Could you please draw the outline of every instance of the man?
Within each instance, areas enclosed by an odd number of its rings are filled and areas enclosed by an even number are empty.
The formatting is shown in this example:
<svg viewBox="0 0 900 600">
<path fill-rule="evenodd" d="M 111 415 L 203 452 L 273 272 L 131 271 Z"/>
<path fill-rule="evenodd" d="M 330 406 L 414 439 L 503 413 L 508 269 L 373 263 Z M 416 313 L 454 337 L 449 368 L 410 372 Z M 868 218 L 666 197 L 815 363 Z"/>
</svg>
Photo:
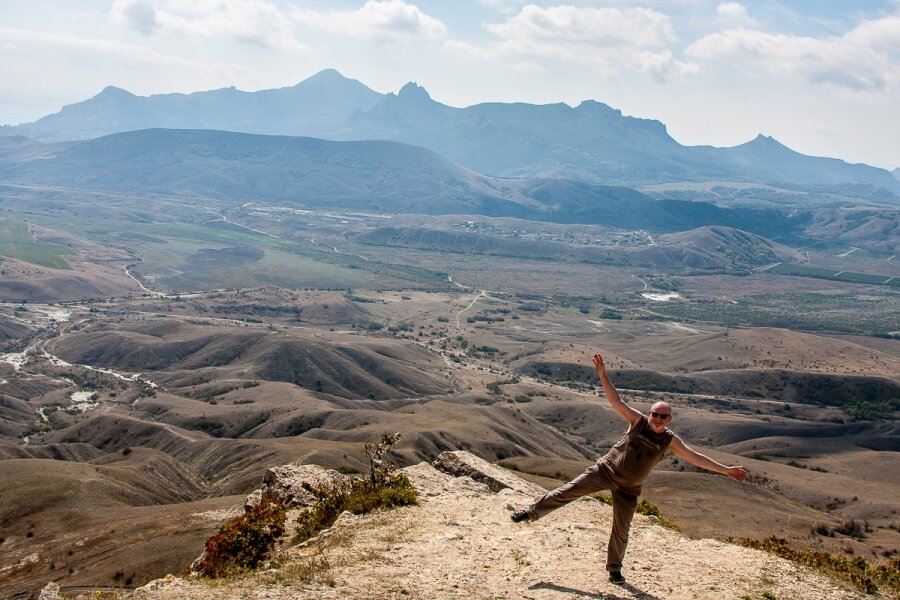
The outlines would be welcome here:
<svg viewBox="0 0 900 600">
<path fill-rule="evenodd" d="M 738 481 L 745 480 L 749 473 L 743 466 L 726 466 L 692 449 L 666 427 L 672 418 L 672 409 L 667 402 L 657 402 L 651 408 L 647 416 L 623 402 L 618 392 L 607 376 L 605 364 L 600 354 L 593 354 L 593 361 L 608 401 L 613 410 L 626 420 L 630 426 L 620 441 L 594 465 L 572 481 L 548 493 L 532 505 L 514 512 L 511 517 L 514 522 L 537 520 L 552 511 L 582 496 L 604 490 L 610 490 L 613 498 L 613 522 L 608 549 L 606 566 L 611 583 L 622 584 L 626 582 L 621 572 L 630 526 L 640 493 L 642 484 L 653 468 L 669 450 L 678 457 L 702 468 L 726 475 Z"/>
</svg>

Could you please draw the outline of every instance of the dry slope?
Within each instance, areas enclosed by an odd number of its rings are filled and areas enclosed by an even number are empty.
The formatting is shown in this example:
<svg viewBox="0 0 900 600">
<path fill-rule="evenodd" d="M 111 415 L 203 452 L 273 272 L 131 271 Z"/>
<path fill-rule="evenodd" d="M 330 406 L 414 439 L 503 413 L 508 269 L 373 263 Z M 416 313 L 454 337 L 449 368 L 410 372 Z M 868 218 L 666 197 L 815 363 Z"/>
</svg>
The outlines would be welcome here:
<svg viewBox="0 0 900 600">
<path fill-rule="evenodd" d="M 470 477 L 453 477 L 424 462 L 405 470 L 420 492 L 420 505 L 361 517 L 342 516 L 333 528 L 307 544 L 285 550 L 286 560 L 272 570 L 214 586 L 175 580 L 136 595 L 147 600 L 264 598 L 271 599 L 321 598 L 416 599 L 551 599 L 586 597 L 611 600 L 782 598 L 797 600 L 855 599 L 863 597 L 825 578 L 767 554 L 710 540 L 691 540 L 655 524 L 650 518 L 636 515 L 624 573 L 629 582 L 623 587 L 607 583 L 604 569 L 606 541 L 611 521 L 611 508 L 595 500 L 582 499 L 533 524 L 512 524 L 507 506 L 525 503 L 543 490 L 462 451 L 454 455 L 508 486 L 496 493 Z"/>
</svg>

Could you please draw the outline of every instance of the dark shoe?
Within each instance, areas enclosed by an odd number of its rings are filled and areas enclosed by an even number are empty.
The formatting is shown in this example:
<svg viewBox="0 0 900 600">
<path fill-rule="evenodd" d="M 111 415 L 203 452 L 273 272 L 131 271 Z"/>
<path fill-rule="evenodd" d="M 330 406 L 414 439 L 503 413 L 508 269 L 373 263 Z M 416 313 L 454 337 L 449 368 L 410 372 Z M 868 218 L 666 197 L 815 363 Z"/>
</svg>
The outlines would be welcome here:
<svg viewBox="0 0 900 600">
<path fill-rule="evenodd" d="M 614 584 L 619 585 L 624 584 L 626 580 L 620 571 L 609 572 L 609 581 Z"/>
<path fill-rule="evenodd" d="M 525 521 L 530 520 L 531 516 L 530 509 L 524 508 L 514 511 L 511 515 L 511 520 L 516 523 L 519 523 Z"/>
</svg>

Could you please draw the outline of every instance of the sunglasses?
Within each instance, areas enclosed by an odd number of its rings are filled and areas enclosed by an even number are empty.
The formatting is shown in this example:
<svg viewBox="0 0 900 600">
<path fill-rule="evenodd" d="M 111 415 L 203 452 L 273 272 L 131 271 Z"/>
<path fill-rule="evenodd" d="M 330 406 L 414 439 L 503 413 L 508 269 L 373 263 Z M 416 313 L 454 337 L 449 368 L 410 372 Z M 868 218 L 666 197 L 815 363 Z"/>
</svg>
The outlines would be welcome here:
<svg viewBox="0 0 900 600">
<path fill-rule="evenodd" d="M 665 420 L 671 418 L 672 414 L 661 413 L 653 411 L 649 413 L 651 417 L 658 418 L 658 419 Z"/>
</svg>

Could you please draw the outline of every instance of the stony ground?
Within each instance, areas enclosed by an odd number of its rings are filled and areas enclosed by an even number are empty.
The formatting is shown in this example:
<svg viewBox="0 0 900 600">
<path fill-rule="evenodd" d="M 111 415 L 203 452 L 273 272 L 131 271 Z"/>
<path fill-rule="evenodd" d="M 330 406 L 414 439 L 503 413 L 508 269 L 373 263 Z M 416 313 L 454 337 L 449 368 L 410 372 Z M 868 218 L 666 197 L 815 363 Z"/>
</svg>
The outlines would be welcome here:
<svg viewBox="0 0 900 600">
<path fill-rule="evenodd" d="M 157 589 L 135 594 L 148 600 L 207 599 L 443 599 L 542 599 L 589 598 L 612 600 L 778 599 L 803 600 L 855 599 L 864 597 L 822 576 L 764 553 L 711 540 L 692 540 L 660 526 L 651 518 L 635 515 L 624 573 L 628 583 L 622 587 L 606 582 L 605 547 L 611 521 L 611 508 L 590 498 L 578 501 L 534 523 L 514 524 L 509 519 L 509 507 L 525 504 L 543 490 L 519 479 L 513 488 L 494 493 L 468 477 L 451 477 L 423 463 L 406 470 L 420 493 L 420 505 L 357 517 L 345 515 L 330 530 L 303 546 L 283 548 L 275 569 L 219 583 L 186 582 L 174 578 L 148 587 Z"/>
</svg>

